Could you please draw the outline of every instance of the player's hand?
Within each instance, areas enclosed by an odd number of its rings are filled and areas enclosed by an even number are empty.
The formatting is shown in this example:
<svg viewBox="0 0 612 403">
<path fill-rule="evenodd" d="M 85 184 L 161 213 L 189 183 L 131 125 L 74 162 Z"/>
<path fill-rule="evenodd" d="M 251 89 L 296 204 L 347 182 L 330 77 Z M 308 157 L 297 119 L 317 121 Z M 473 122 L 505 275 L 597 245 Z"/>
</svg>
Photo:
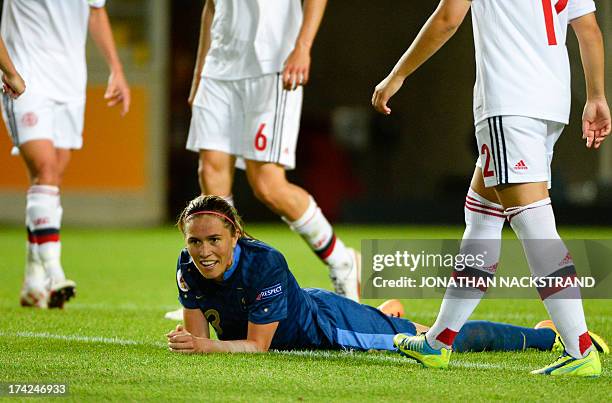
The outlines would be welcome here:
<svg viewBox="0 0 612 403">
<path fill-rule="evenodd" d="M 386 105 L 390 99 L 403 85 L 404 79 L 391 73 L 375 87 L 371 102 L 375 110 L 382 114 L 389 115 L 392 110 Z"/>
<path fill-rule="evenodd" d="M 130 89 L 124 74 L 121 70 L 116 72 L 112 72 L 109 78 L 106 91 L 104 95 L 104 99 L 108 100 L 107 106 L 111 107 L 121 103 L 122 105 L 121 112 L 121 116 L 125 116 L 129 111 L 131 99 Z"/>
<path fill-rule="evenodd" d="M 185 330 L 182 325 L 177 325 L 176 329 L 166 335 L 170 351 L 180 353 L 189 354 L 210 352 L 211 341 L 207 338 L 197 337 Z"/>
<path fill-rule="evenodd" d="M 290 54 L 285 62 L 285 66 L 282 73 L 283 86 L 285 90 L 294 90 L 301 85 L 306 85 L 309 79 L 310 62 L 311 62 L 310 50 L 307 46 L 298 44 Z"/>
<path fill-rule="evenodd" d="M 14 74 L 3 74 L 2 78 L 3 92 L 13 99 L 17 98 L 24 92 L 26 87 L 25 83 L 23 79 L 19 74 L 15 72 Z"/>
<path fill-rule="evenodd" d="M 582 122 L 582 130 L 583 134 L 582 138 L 586 140 L 586 147 L 598 149 L 603 141 L 608 137 L 611 131 L 611 117 L 609 107 L 605 98 L 600 98 L 592 100 L 587 100 L 583 113 Z"/>
</svg>

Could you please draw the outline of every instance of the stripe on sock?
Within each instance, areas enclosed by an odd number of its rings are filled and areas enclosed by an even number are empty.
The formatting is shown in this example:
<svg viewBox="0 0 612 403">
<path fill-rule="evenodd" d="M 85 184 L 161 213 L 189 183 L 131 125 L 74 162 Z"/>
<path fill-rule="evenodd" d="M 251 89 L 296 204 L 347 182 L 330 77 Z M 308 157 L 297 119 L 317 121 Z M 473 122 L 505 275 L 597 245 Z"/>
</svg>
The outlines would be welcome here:
<svg viewBox="0 0 612 403">
<path fill-rule="evenodd" d="M 318 250 L 315 250 L 315 252 L 319 257 L 320 259 L 324 260 L 329 257 L 332 253 L 334 249 L 336 242 L 336 238 L 335 234 L 332 234 L 332 236 L 326 245 L 322 248 Z"/>
<path fill-rule="evenodd" d="M 578 337 L 579 343 L 580 352 L 583 356 L 585 352 L 585 351 L 591 347 L 592 345 L 592 341 L 590 336 L 587 331 L 582 334 Z"/>
<path fill-rule="evenodd" d="M 464 278 L 468 279 L 489 278 L 493 278 L 494 274 L 490 273 L 471 267 L 465 267 L 462 271 L 453 270 L 452 278 Z M 488 287 L 482 286 L 477 287 L 480 291 L 485 292 Z"/>
<path fill-rule="evenodd" d="M 502 212 L 503 214 L 504 210 L 501 208 L 499 208 L 491 206 L 484 204 L 478 200 L 469 196 L 466 196 L 466 203 L 470 204 L 471 205 L 495 211 Z"/>
<path fill-rule="evenodd" d="M 448 328 L 445 328 L 435 339 L 446 345 L 450 346 L 453 344 L 454 340 L 458 333 L 458 332 L 452 330 Z"/>
<path fill-rule="evenodd" d="M 505 215 L 501 214 L 495 213 L 491 211 L 484 210 L 479 207 L 477 208 L 469 206 L 466 200 L 465 207 L 465 208 L 473 212 L 485 215 L 493 216 L 506 219 Z"/>
<path fill-rule="evenodd" d="M 571 265 L 562 268 L 546 276 L 548 278 L 561 278 L 564 284 L 568 278 L 575 279 L 576 275 L 575 265 Z M 569 287 L 570 286 L 562 286 L 556 287 L 537 287 L 538 292 L 542 300 L 546 299 L 560 291 Z"/>
<path fill-rule="evenodd" d="M 27 230 L 28 238 L 28 242 L 35 244 L 42 244 L 50 242 L 60 242 L 60 233 L 59 229 L 55 228 L 49 228 L 32 231 L 28 228 Z"/>
</svg>

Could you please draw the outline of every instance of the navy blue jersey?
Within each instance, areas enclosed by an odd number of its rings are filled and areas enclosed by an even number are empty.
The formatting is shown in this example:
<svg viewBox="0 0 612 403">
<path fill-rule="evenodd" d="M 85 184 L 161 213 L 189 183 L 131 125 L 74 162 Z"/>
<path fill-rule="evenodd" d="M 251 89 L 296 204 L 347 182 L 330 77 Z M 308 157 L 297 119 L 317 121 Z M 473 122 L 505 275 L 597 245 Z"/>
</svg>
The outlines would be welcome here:
<svg viewBox="0 0 612 403">
<path fill-rule="evenodd" d="M 279 323 L 270 347 L 274 349 L 328 349 L 351 348 L 363 350 L 374 349 L 393 349 L 392 336 L 400 332 L 414 334 L 414 326 L 410 321 L 388 317 L 376 309 L 347 299 L 327 291 L 315 289 L 301 289 L 291 272 L 282 254 L 273 248 L 257 240 L 240 238 L 234 251 L 234 261 L 231 267 L 226 271 L 222 282 L 207 280 L 198 271 L 186 249 L 182 249 L 177 266 L 177 283 L 179 290 L 179 300 L 184 307 L 190 309 L 200 309 L 221 340 L 245 340 L 249 322 L 257 324 Z"/>
</svg>

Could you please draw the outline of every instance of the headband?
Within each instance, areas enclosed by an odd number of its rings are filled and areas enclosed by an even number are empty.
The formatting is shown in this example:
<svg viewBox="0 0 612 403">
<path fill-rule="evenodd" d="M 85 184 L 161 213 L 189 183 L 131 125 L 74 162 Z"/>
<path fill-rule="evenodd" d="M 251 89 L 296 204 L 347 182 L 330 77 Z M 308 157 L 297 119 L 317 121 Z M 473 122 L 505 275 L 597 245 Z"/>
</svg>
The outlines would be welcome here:
<svg viewBox="0 0 612 403">
<path fill-rule="evenodd" d="M 206 214 L 210 215 L 214 215 L 224 219 L 230 222 L 236 231 L 239 231 L 238 228 L 233 220 L 232 220 L 227 216 L 219 212 L 208 210 L 204 210 L 202 211 L 198 211 L 188 214 L 186 218 L 185 217 L 185 221 L 191 217 L 197 215 L 202 215 Z"/>
</svg>

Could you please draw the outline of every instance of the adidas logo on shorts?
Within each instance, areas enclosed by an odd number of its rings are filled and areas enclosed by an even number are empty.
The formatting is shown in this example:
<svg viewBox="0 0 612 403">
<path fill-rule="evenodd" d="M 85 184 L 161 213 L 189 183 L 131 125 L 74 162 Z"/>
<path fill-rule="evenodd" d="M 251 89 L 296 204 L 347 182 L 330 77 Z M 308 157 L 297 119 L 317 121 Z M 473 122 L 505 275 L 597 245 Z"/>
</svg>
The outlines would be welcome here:
<svg viewBox="0 0 612 403">
<path fill-rule="evenodd" d="M 528 168 L 524 161 L 525 160 L 520 160 L 519 162 L 515 164 L 514 168 L 518 170 L 527 170 Z"/>
</svg>

